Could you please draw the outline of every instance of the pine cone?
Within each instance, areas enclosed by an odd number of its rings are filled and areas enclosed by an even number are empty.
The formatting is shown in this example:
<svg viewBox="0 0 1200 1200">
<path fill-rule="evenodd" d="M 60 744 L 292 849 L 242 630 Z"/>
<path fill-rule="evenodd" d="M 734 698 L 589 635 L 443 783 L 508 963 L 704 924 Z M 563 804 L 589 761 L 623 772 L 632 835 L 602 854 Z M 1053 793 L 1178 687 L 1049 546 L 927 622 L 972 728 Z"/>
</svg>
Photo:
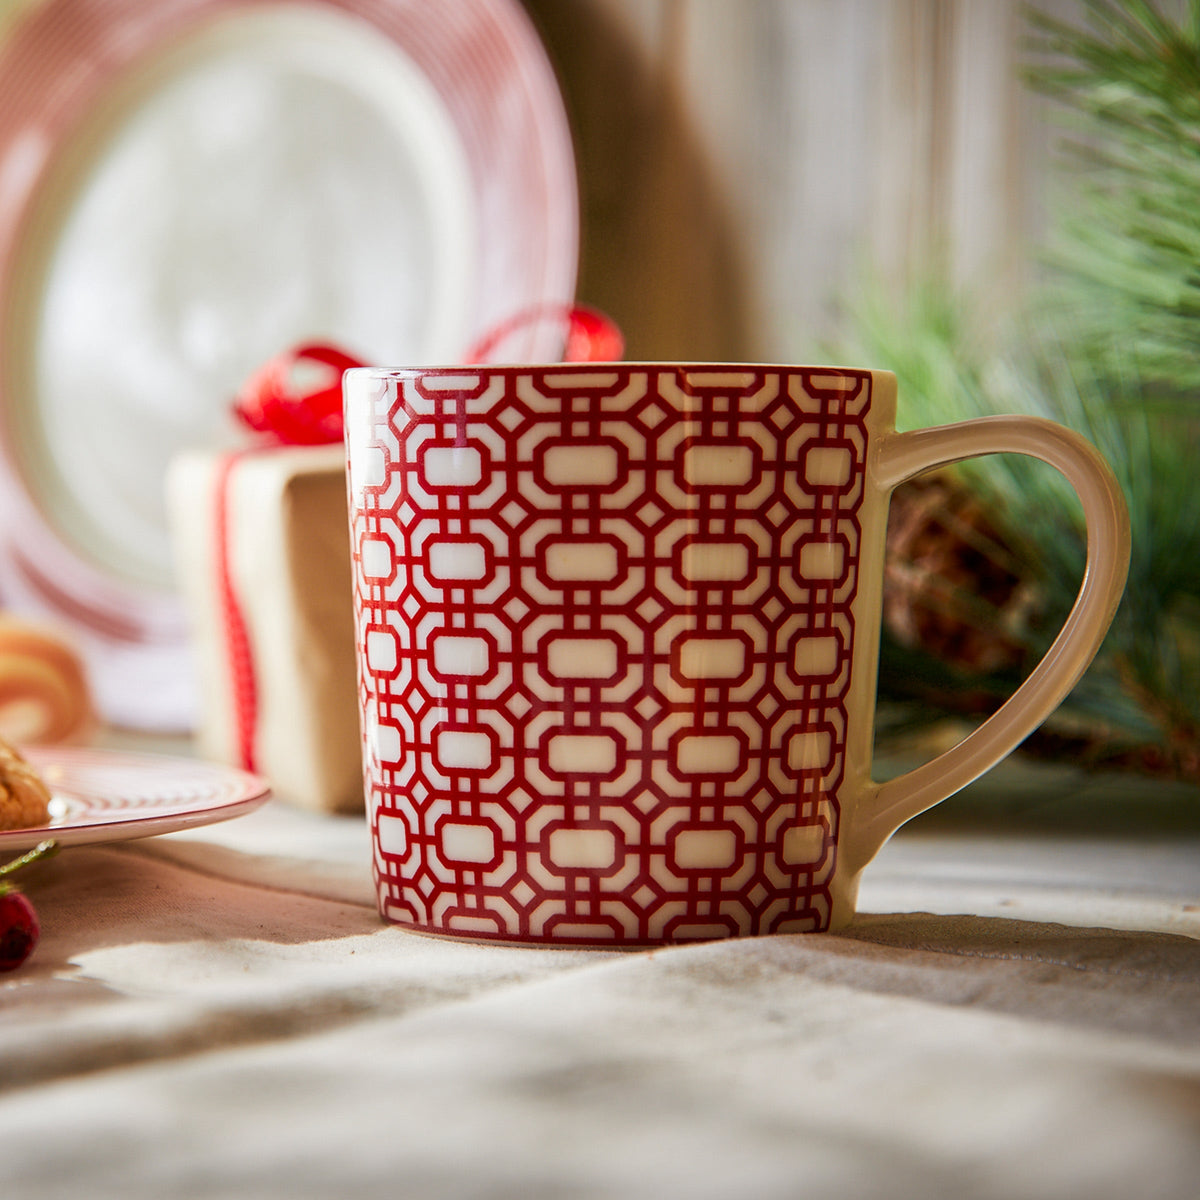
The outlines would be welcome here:
<svg viewBox="0 0 1200 1200">
<path fill-rule="evenodd" d="M 1036 589 L 1022 574 L 980 501 L 955 474 L 944 470 L 906 483 L 894 492 L 887 535 L 883 619 L 889 634 L 904 647 L 922 650 L 969 674 L 986 675 L 1019 667 L 1025 656 L 1024 634 L 1036 605 Z"/>
</svg>

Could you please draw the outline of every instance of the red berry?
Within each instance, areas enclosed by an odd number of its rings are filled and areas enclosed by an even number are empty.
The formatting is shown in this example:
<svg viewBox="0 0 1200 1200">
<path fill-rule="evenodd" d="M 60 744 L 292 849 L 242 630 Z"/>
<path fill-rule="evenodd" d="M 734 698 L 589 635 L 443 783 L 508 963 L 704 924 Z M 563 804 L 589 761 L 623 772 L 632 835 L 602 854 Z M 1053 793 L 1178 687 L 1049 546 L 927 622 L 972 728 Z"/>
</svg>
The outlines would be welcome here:
<svg viewBox="0 0 1200 1200">
<path fill-rule="evenodd" d="M 15 890 L 0 894 L 0 972 L 11 971 L 22 965 L 30 955 L 37 943 L 40 931 L 36 913 L 31 903 L 23 893 Z"/>
</svg>

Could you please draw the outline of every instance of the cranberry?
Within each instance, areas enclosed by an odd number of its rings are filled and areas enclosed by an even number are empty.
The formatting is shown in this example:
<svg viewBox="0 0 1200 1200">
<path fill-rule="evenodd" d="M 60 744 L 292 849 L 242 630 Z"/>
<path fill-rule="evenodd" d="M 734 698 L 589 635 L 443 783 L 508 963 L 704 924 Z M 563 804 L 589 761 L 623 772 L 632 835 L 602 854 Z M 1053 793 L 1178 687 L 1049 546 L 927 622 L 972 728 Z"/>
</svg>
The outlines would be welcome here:
<svg viewBox="0 0 1200 1200">
<path fill-rule="evenodd" d="M 11 971 L 22 965 L 33 951 L 39 936 L 39 925 L 34 907 L 24 894 L 15 890 L 0 893 L 0 972 Z"/>
</svg>

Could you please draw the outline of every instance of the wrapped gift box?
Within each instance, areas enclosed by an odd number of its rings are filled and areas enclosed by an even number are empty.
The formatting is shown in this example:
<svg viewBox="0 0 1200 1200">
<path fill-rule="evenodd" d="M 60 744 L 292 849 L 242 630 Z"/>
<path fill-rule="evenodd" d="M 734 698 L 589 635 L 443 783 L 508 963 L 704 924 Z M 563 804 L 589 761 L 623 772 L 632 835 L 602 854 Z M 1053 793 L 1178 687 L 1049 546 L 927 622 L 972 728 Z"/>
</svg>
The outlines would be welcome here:
<svg viewBox="0 0 1200 1200">
<path fill-rule="evenodd" d="M 264 448 L 227 455 L 194 452 L 176 457 L 168 473 L 167 500 L 181 588 L 193 631 L 201 701 L 196 745 L 204 756 L 253 770 L 267 778 L 280 798 L 310 809 L 332 812 L 362 811 L 363 801 L 344 451 L 341 445 Z"/>
</svg>

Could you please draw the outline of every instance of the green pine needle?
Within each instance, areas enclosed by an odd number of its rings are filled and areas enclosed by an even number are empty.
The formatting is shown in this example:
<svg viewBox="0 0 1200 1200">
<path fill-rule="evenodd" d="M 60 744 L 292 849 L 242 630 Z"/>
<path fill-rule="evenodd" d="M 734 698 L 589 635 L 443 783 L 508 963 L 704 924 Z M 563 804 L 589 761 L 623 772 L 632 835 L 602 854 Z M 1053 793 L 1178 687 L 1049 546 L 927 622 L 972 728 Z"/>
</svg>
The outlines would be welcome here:
<svg viewBox="0 0 1200 1200">
<path fill-rule="evenodd" d="M 1200 356 L 1200 0 L 1175 6 L 1175 17 L 1150 0 L 1081 0 L 1082 25 L 1030 12 L 1028 84 L 1058 101 L 1066 130 L 1060 208 L 1048 257 L 1049 275 L 1007 327 L 983 335 L 974 323 L 984 308 L 936 274 L 914 282 L 902 302 L 877 282 L 868 284 L 853 311 L 855 335 L 832 351 L 838 358 L 890 367 L 900 379 L 900 428 L 925 426 L 996 412 L 1030 413 L 1063 422 L 1091 440 L 1114 467 L 1130 508 L 1134 547 L 1126 596 L 1096 662 L 1069 700 L 1070 709 L 1092 729 L 1092 757 L 1125 756 L 1136 746 L 1142 762 L 1200 781 Z M 980 497 L 1024 577 L 1035 582 L 1041 600 L 1040 619 L 1026 630 L 1030 662 L 1049 645 L 1074 599 L 1085 559 L 1080 507 L 1066 481 L 1044 465 L 1023 457 L 1003 455 L 971 460 L 956 468 Z M 932 705 L 998 700 L 1011 691 L 1013 680 L 966 678 L 948 664 L 913 665 L 912 654 L 885 641 L 880 685 Z"/>
</svg>

